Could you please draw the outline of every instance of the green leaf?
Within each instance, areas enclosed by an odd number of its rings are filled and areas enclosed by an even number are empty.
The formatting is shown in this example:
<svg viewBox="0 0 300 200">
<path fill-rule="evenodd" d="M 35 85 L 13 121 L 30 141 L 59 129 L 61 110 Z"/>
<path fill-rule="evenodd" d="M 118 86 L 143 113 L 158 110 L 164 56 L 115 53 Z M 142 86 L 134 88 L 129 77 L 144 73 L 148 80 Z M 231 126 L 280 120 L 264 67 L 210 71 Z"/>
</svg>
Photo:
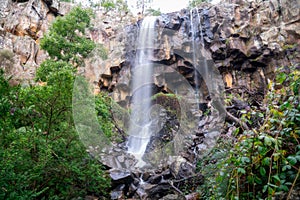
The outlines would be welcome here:
<svg viewBox="0 0 300 200">
<path fill-rule="evenodd" d="M 288 192 L 289 190 L 289 188 L 285 185 L 280 185 L 279 188 L 282 192 L 283 191 Z"/>
<path fill-rule="evenodd" d="M 277 74 L 276 78 L 279 84 L 281 84 L 286 80 L 287 76 L 285 73 L 281 73 Z"/>
<path fill-rule="evenodd" d="M 271 158 L 267 157 L 263 159 L 262 162 L 263 165 L 268 166 L 270 165 Z"/>
<path fill-rule="evenodd" d="M 260 167 L 259 170 L 259 171 L 261 175 L 261 176 L 265 176 L 266 175 L 266 171 L 264 167 Z"/>
<path fill-rule="evenodd" d="M 244 168 L 239 168 L 238 167 L 237 172 L 242 174 L 246 174 L 246 172 Z"/>
<path fill-rule="evenodd" d="M 247 157 L 243 157 L 242 156 L 241 161 L 243 164 L 251 162 L 249 161 L 251 160 Z"/>
<path fill-rule="evenodd" d="M 260 112 L 259 111 L 258 116 L 261 118 L 265 117 L 264 116 L 264 114 Z"/>
<path fill-rule="evenodd" d="M 278 175 L 277 174 L 272 176 L 275 181 L 280 182 L 281 181 Z"/>
<path fill-rule="evenodd" d="M 267 185 L 266 184 L 263 188 L 262 192 L 263 191 L 264 194 L 266 192 L 269 186 Z"/>
<path fill-rule="evenodd" d="M 292 165 L 292 166 L 296 164 L 297 163 L 297 159 L 293 156 L 289 156 L 286 158 L 290 165 Z"/>
<path fill-rule="evenodd" d="M 264 137 L 264 144 L 268 146 L 271 146 L 272 144 L 272 138 L 268 137 L 270 136 L 265 136 L 267 137 Z"/>
<path fill-rule="evenodd" d="M 284 165 L 282 169 L 282 171 L 285 171 L 292 168 L 291 167 L 290 165 Z"/>
</svg>

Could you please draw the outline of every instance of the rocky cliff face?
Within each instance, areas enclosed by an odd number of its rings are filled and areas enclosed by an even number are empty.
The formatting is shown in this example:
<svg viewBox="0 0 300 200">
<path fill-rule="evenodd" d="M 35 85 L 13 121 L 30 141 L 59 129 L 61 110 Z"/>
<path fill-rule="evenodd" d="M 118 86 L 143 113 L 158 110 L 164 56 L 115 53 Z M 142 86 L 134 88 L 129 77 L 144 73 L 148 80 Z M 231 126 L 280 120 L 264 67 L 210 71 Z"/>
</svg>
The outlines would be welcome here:
<svg viewBox="0 0 300 200">
<path fill-rule="evenodd" d="M 62 15 L 66 10 L 58 2 L 34 0 L 26 1 L 18 1 L 4 0 L 1 1 L 0 14 L 0 20 L 1 24 L 0 29 L 0 49 L 6 49 L 11 50 L 14 54 L 14 64 L 12 72 L 14 79 L 21 80 L 31 80 L 35 75 L 35 70 L 46 57 L 45 53 L 39 49 L 39 40 L 43 34 L 48 29 L 49 25 L 57 15 Z"/>
<path fill-rule="evenodd" d="M 226 86 L 230 88 L 245 87 L 251 91 L 263 94 L 267 77 L 272 79 L 274 67 L 299 63 L 299 59 L 295 53 L 299 51 L 300 37 L 300 16 L 299 1 L 275 0 L 268 1 L 256 0 L 249 1 L 227 0 L 217 5 L 203 4 L 197 10 L 201 18 L 202 30 L 198 30 L 198 37 L 203 30 L 206 57 L 211 58 L 223 77 Z M 2 0 L 0 8 L 0 49 L 10 49 L 15 55 L 15 62 L 12 72 L 15 78 L 21 80 L 31 80 L 34 76 L 35 70 L 47 56 L 39 47 L 39 41 L 55 17 L 63 15 L 69 11 L 72 5 L 64 2 L 41 0 L 32 0 L 22 1 Z M 106 12 L 102 10 L 96 10 L 95 27 L 86 35 L 97 43 L 104 44 L 109 54 L 108 60 L 99 59 L 96 55 L 88 61 L 85 70 L 88 77 L 99 83 L 100 88 L 113 91 L 117 83 L 128 83 L 130 75 L 130 68 L 135 52 L 135 40 L 137 36 L 138 26 L 133 17 L 124 12 L 120 13 Z M 162 33 L 154 61 L 166 65 L 183 73 L 186 78 L 192 79 L 191 74 L 193 70 L 192 61 L 183 57 L 191 52 L 191 40 L 190 13 L 187 9 L 180 12 L 165 15 L 159 19 L 158 27 Z M 128 88 L 122 86 L 118 100 L 123 102 L 129 94 Z M 156 84 L 160 88 L 168 89 L 161 77 L 157 77 Z M 118 73 L 122 70 L 122 74 L 127 74 L 128 78 Z M 171 31 L 171 35 L 166 34 L 166 30 Z"/>
<path fill-rule="evenodd" d="M 193 11 L 193 18 L 199 15 L 201 24 L 197 29 L 195 35 L 192 34 L 191 25 L 190 23 L 191 19 L 190 11 L 186 10 L 179 12 L 161 16 L 158 20 L 157 25 L 158 38 L 155 58 L 152 58 L 153 62 L 160 64 L 156 68 L 155 83 L 159 91 L 168 91 L 167 78 L 174 70 L 180 72 L 193 86 L 195 79 L 193 76 L 196 65 L 191 58 L 194 50 L 192 47 L 192 36 L 199 43 L 201 43 L 201 33 L 204 40 L 204 49 L 201 50 L 197 49 L 207 60 L 211 60 L 222 76 L 227 89 L 232 90 L 236 90 L 241 93 L 246 90 L 260 102 L 265 94 L 267 80 L 273 78 L 275 68 L 281 66 L 290 66 L 299 63 L 299 59 L 300 29 L 300 15 L 299 3 L 297 0 L 289 1 L 277 1 L 279 0 L 265 1 L 258 0 L 254 1 L 233 1 L 228 0 L 216 5 L 204 4 Z M 138 23 L 127 27 L 126 38 L 124 39 L 126 46 L 126 60 L 119 62 L 115 62 L 112 67 L 108 65 L 106 72 L 100 75 L 100 88 L 110 91 L 118 91 L 115 97 L 117 101 L 123 102 L 130 96 L 128 87 L 130 83 L 130 70 L 135 53 L 135 40 L 137 36 Z M 201 80 L 200 76 L 197 80 Z"/>
<path fill-rule="evenodd" d="M 26 82 L 32 80 L 35 75 L 36 68 L 47 58 L 47 54 L 39 48 L 39 40 L 48 29 L 55 17 L 66 15 L 74 5 L 69 3 L 56 0 L 26 0 L 22 1 L 8 0 L 1 0 L 0 5 L 0 50 L 5 49 L 12 51 L 14 54 L 14 64 L 12 67 L 11 74 L 17 82 Z M 107 12 L 103 9 L 99 8 L 95 8 L 95 18 L 93 23 L 95 26 L 88 31 L 87 36 L 99 44 L 103 44 L 107 51 L 114 54 L 118 45 L 121 47 L 120 43 L 116 43 L 117 38 L 115 34 L 120 33 L 126 23 L 132 19 L 131 15 L 126 12 Z M 98 68 L 105 68 L 103 62 L 97 58 L 96 64 L 90 60 L 85 70 L 87 75 L 88 76 L 95 81 L 99 77 L 97 73 L 103 72 Z"/>
</svg>

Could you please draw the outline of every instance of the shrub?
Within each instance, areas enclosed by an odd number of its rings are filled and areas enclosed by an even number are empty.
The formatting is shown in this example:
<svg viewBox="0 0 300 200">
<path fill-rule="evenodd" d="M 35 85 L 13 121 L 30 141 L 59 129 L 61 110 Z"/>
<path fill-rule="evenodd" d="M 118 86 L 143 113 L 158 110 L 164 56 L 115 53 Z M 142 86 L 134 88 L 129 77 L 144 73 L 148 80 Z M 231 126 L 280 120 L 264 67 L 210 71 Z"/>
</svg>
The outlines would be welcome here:
<svg viewBox="0 0 300 200">
<path fill-rule="evenodd" d="M 300 106 L 299 102 L 300 72 L 294 68 L 288 69 L 282 68 L 277 71 L 276 83 L 270 82 L 269 87 L 269 91 L 267 98 L 268 105 L 264 123 L 261 127 L 246 131 L 239 137 L 238 142 L 232 150 L 226 164 L 232 166 L 232 170 L 230 176 L 226 199 L 271 199 L 275 197 L 279 198 L 290 199 L 291 194 L 295 187 L 299 186 L 300 164 L 300 147 L 299 142 L 300 130 L 299 126 L 300 122 Z"/>
</svg>

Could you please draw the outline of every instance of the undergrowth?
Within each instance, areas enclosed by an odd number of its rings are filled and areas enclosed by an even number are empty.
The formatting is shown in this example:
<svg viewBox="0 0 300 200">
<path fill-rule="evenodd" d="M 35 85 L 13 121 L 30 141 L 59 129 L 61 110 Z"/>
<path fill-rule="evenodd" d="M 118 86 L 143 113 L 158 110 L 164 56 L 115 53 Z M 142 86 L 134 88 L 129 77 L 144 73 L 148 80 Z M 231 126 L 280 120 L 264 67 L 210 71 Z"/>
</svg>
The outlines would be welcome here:
<svg viewBox="0 0 300 200">
<path fill-rule="evenodd" d="M 227 148 L 228 152 L 223 153 L 216 147 L 214 156 L 218 157 L 214 164 L 217 169 L 212 169 L 210 163 L 214 160 L 210 155 L 206 164 L 199 169 L 203 173 L 207 173 L 206 184 L 200 187 L 199 190 L 203 199 L 294 199 L 300 197 L 297 193 L 300 183 L 299 179 L 300 171 L 300 130 L 299 126 L 300 122 L 300 106 L 299 102 L 300 80 L 300 73 L 298 69 L 294 68 L 280 68 L 277 72 L 277 76 L 275 82 L 270 82 L 268 88 L 268 93 L 266 97 L 266 111 L 256 108 L 251 108 L 251 111 L 244 113 L 241 119 L 250 124 L 253 116 L 254 115 L 264 116 L 265 120 L 261 126 L 242 131 L 242 134 L 238 135 L 235 143 L 232 148 Z M 207 167 L 211 173 L 205 172 Z"/>
</svg>

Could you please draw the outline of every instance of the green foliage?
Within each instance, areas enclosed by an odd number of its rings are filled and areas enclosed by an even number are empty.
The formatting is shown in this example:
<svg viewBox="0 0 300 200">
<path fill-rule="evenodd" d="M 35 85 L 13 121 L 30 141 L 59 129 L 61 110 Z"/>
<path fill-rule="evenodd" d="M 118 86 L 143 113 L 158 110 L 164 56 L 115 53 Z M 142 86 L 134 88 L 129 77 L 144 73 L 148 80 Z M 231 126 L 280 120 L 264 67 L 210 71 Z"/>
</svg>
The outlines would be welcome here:
<svg viewBox="0 0 300 200">
<path fill-rule="evenodd" d="M 144 14 L 145 11 L 149 8 L 150 8 L 150 4 L 154 1 L 152 0 L 138 0 L 136 1 L 137 5 L 137 8 L 140 9 L 141 9 L 141 13 Z"/>
<path fill-rule="evenodd" d="M 106 12 L 107 12 L 116 8 L 116 5 L 113 0 L 105 0 L 101 2 L 101 5 L 104 9 L 105 7 Z"/>
<path fill-rule="evenodd" d="M 230 167 L 226 161 L 228 158 L 229 153 L 233 146 L 233 142 L 232 139 L 226 138 L 220 138 L 217 143 L 215 147 L 197 163 L 197 171 L 204 176 L 205 180 L 204 179 L 204 184 L 198 187 L 198 191 L 201 195 L 201 199 L 224 199 L 224 192 L 226 194 L 228 178 L 229 180 Z"/>
<path fill-rule="evenodd" d="M 208 0 L 190 0 L 189 3 L 188 7 L 190 8 L 194 8 L 198 6 L 200 4 L 206 2 L 208 2 Z"/>
<path fill-rule="evenodd" d="M 104 94 L 99 94 L 95 99 L 95 105 L 99 123 L 100 123 L 101 129 L 103 131 L 104 135 L 108 137 L 112 137 L 113 124 L 112 122 L 111 107 L 112 99 L 106 95 Z"/>
<path fill-rule="evenodd" d="M 108 12 L 114 10 L 118 12 L 124 11 L 125 12 L 129 12 L 129 9 L 126 1 L 122 0 L 115 0 L 117 1 L 109 0 L 103 0 L 102 2 L 101 0 L 100 6 L 104 8 L 106 12 Z M 100 5 L 97 3 L 93 3 L 94 5 L 95 6 Z"/>
<path fill-rule="evenodd" d="M 97 57 L 101 57 L 104 60 L 108 59 L 108 50 L 102 45 L 104 44 L 97 44 L 95 48 L 91 53 L 91 57 L 93 58 Z"/>
<path fill-rule="evenodd" d="M 211 152 L 198 163 L 199 170 L 206 178 L 204 185 L 199 187 L 199 192 L 203 199 L 293 199 L 292 195 L 293 191 L 299 188 L 300 162 L 300 148 L 299 144 L 300 130 L 299 126 L 300 118 L 299 90 L 300 86 L 300 72 L 296 69 L 292 67 L 290 69 L 282 68 L 277 71 L 276 83 L 270 82 L 268 94 L 266 98 L 267 112 L 265 113 L 254 107 L 250 111 L 246 112 L 242 111 L 241 120 L 256 128 L 241 132 L 239 127 L 232 131 L 232 136 L 238 136 L 238 133 L 243 133 L 238 137 L 236 142 L 233 146 L 223 145 L 235 138 L 223 138 Z M 252 122 L 258 117 L 265 118 L 263 124 L 259 125 Z"/>
<path fill-rule="evenodd" d="M 73 0 L 59 0 L 62 2 L 68 2 L 73 3 L 75 1 Z"/>
<path fill-rule="evenodd" d="M 43 40 L 43 47 L 52 58 L 44 61 L 38 69 L 36 75 L 37 85 L 24 88 L 18 87 L 11 87 L 1 68 L 0 73 L 0 120 L 0 199 L 72 199 L 83 198 L 87 195 L 105 196 L 110 185 L 110 180 L 105 174 L 100 163 L 87 154 L 85 146 L 81 142 L 75 128 L 72 113 L 72 94 L 76 71 L 72 64 L 79 64 L 95 44 L 80 36 L 90 23 L 88 12 L 76 7 L 70 14 L 58 18 L 50 29 L 49 33 Z M 100 121 L 104 123 L 108 122 L 106 107 L 101 108 Z M 106 127 L 106 134 L 110 135 L 111 127 Z M 102 105 L 100 101 L 98 107 Z"/>
<path fill-rule="evenodd" d="M 156 9 L 158 10 L 151 8 L 150 8 L 146 10 L 146 15 L 155 16 L 160 16 L 161 14 L 161 13 L 160 9 Z"/>
<path fill-rule="evenodd" d="M 50 72 L 46 77 L 53 80 L 52 83 L 46 86 L 39 86 L 24 88 L 11 88 L 1 74 L 0 88 L 2 95 L 0 100 L 1 118 L 1 131 L 0 136 L 1 140 L 0 153 L 1 157 L 0 164 L 0 183 L 1 187 L 0 194 L 1 199 L 68 199 L 76 197 L 83 197 L 88 194 L 92 194 L 101 195 L 106 194 L 106 188 L 109 187 L 109 182 L 103 172 L 101 165 L 87 155 L 85 148 L 80 141 L 72 123 L 71 110 L 70 106 L 72 93 L 69 89 L 72 84 L 72 79 L 69 78 L 70 73 L 60 73 L 54 74 Z M 51 78 L 58 76 L 59 75 L 55 81 Z M 64 87 L 58 87 L 62 82 Z"/>
<path fill-rule="evenodd" d="M 270 83 L 270 90 L 266 100 L 269 102 L 264 124 L 259 128 L 244 132 L 239 139 L 239 141 L 231 152 L 226 164 L 232 166 L 231 172 L 226 195 L 226 199 L 271 199 L 275 197 L 289 199 L 292 191 L 295 186 L 299 185 L 300 163 L 300 148 L 299 144 L 300 128 L 299 129 L 300 119 L 299 88 L 300 82 L 300 72 L 292 67 L 291 72 L 287 73 L 282 69 L 278 71 L 276 83 Z"/>
<path fill-rule="evenodd" d="M 180 97 L 178 95 L 172 94 L 157 93 L 151 97 L 151 100 L 155 102 L 153 103 L 156 104 L 160 105 L 166 109 L 170 114 L 175 115 L 179 117 L 181 113 L 179 101 Z"/>
<path fill-rule="evenodd" d="M 41 48 L 47 51 L 49 55 L 52 59 L 56 59 L 72 63 L 77 65 L 82 64 L 84 58 L 86 58 L 89 54 L 95 47 L 95 44 L 90 40 L 84 37 L 85 29 L 90 26 L 92 11 L 87 9 L 83 9 L 79 7 L 74 7 L 65 17 L 57 17 L 50 28 L 49 32 L 41 39 Z"/>
<path fill-rule="evenodd" d="M 126 1 L 122 0 L 116 0 L 116 6 L 118 10 L 118 11 L 122 11 L 129 12 L 129 9 Z"/>
</svg>

